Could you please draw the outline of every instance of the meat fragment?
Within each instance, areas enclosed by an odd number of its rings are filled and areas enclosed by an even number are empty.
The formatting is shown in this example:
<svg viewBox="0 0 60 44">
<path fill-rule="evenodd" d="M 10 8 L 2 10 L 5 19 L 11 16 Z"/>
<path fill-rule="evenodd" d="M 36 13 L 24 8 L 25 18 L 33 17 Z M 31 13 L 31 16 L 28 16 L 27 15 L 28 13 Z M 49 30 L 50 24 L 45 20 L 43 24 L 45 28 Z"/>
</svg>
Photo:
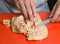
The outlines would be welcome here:
<svg viewBox="0 0 60 44">
<path fill-rule="evenodd" d="M 8 26 L 6 27 L 10 27 L 10 20 L 6 19 L 7 20 L 3 20 L 3 25 Z"/>
</svg>

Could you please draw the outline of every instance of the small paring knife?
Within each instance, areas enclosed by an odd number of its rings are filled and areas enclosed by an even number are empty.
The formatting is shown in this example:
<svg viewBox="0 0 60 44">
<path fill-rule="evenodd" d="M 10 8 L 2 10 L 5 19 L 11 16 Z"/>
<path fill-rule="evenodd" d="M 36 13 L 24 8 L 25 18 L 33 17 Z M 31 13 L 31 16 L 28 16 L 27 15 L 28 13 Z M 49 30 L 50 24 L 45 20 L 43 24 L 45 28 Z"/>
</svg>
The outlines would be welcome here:
<svg viewBox="0 0 60 44">
<path fill-rule="evenodd" d="M 44 25 L 50 23 L 50 21 L 53 19 L 51 18 L 55 15 L 50 15 L 50 17 L 46 20 L 42 22 L 41 22 L 35 26 L 39 27 Z"/>
</svg>

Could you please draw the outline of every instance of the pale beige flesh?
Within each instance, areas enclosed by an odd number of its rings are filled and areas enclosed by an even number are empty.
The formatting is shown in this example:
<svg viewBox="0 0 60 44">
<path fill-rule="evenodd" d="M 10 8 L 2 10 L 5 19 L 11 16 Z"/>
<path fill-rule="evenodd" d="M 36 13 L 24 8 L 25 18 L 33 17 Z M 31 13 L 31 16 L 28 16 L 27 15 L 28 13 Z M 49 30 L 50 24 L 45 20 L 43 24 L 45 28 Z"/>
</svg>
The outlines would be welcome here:
<svg viewBox="0 0 60 44">
<path fill-rule="evenodd" d="M 28 40 L 42 40 L 46 38 L 47 38 L 48 34 L 48 30 L 46 26 L 44 25 L 39 27 L 33 28 L 35 27 L 30 27 L 33 25 L 32 21 L 28 20 L 26 20 L 27 23 L 24 22 L 24 19 L 22 15 L 21 16 L 15 17 L 12 18 L 11 23 L 11 27 L 13 32 L 16 33 L 22 33 L 26 36 Z M 35 25 L 36 25 L 41 22 L 42 22 L 42 21 L 39 15 L 36 15 L 35 19 L 34 17 Z"/>
</svg>

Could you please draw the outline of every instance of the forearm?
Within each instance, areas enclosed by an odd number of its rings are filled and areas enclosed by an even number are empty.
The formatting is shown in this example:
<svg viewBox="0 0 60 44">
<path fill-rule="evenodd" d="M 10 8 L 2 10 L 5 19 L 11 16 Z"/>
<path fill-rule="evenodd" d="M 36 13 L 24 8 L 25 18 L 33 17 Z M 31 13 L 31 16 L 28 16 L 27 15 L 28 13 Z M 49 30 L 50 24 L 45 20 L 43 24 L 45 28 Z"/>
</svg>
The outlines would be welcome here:
<svg viewBox="0 0 60 44">
<path fill-rule="evenodd" d="M 60 0 L 57 0 L 59 1 L 60 1 Z"/>
</svg>

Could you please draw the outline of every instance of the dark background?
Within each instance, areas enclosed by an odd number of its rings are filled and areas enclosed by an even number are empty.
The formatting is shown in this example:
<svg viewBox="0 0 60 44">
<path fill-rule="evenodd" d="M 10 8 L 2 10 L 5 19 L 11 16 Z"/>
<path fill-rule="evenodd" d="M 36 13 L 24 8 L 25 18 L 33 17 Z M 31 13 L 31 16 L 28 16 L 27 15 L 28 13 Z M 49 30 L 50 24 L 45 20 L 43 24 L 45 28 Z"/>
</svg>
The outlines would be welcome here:
<svg viewBox="0 0 60 44">
<path fill-rule="evenodd" d="M 58 0 L 48 0 L 48 5 L 50 9 L 51 11 L 53 7 L 57 1 Z"/>
</svg>

